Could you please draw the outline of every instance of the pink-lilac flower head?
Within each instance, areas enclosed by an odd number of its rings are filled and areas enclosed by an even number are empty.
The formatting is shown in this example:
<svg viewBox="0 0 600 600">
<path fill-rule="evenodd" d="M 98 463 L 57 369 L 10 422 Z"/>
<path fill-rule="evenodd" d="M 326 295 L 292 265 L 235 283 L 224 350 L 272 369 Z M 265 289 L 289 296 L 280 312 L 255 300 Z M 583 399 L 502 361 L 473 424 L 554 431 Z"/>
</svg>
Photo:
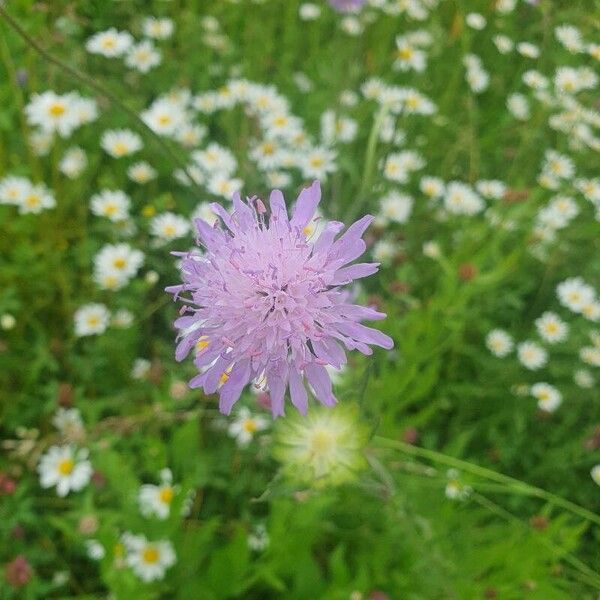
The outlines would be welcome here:
<svg viewBox="0 0 600 600">
<path fill-rule="evenodd" d="M 166 289 L 177 299 L 183 294 L 189 294 L 174 325 L 179 331 L 176 359 L 181 360 L 195 348 L 195 365 L 201 372 L 189 382 L 192 388 L 202 387 L 206 394 L 220 393 L 220 411 L 228 415 L 247 383 L 259 381 L 268 386 L 273 416 L 284 415 L 284 396 L 288 388 L 292 404 L 304 415 L 308 406 L 307 382 L 318 400 L 329 407 L 336 403 L 326 365 L 340 369 L 346 362 L 346 350 L 356 349 L 367 355 L 373 354 L 369 344 L 391 349 L 393 340 L 381 331 L 362 325 L 361 320 L 382 320 L 386 315 L 371 308 L 350 303 L 348 291 L 342 287 L 377 271 L 378 263 L 351 263 L 367 249 L 361 236 L 374 218 L 366 215 L 338 237 L 345 225 L 335 221 L 328 222 L 316 239 L 308 238 L 304 230 L 313 218 L 321 195 L 319 182 L 315 181 L 311 186 L 302 190 L 290 218 L 281 192 L 277 189 L 270 194 L 269 211 L 257 197 L 243 201 L 237 193 L 233 198 L 233 211 L 230 215 L 221 205 L 213 204 L 212 209 L 223 221 L 212 226 L 200 219 L 195 220 L 200 242 L 205 248 L 205 254 L 195 251 L 180 254 L 183 284 Z"/>
<path fill-rule="evenodd" d="M 336 10 L 340 12 L 358 12 L 366 2 L 366 0 L 329 0 L 330 5 Z"/>
</svg>

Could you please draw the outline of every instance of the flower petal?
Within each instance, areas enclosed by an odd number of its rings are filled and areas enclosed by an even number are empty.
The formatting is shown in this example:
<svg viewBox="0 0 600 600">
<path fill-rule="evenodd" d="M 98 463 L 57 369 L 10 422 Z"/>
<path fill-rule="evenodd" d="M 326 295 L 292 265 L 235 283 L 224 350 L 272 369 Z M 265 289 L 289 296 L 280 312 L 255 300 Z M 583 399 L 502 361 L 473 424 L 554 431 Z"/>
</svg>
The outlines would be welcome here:
<svg viewBox="0 0 600 600">
<path fill-rule="evenodd" d="M 290 224 L 299 229 L 303 229 L 310 221 L 313 217 L 317 207 L 320 201 L 321 195 L 320 185 L 319 181 L 314 181 L 311 186 L 302 190 L 297 199 Z"/>
</svg>

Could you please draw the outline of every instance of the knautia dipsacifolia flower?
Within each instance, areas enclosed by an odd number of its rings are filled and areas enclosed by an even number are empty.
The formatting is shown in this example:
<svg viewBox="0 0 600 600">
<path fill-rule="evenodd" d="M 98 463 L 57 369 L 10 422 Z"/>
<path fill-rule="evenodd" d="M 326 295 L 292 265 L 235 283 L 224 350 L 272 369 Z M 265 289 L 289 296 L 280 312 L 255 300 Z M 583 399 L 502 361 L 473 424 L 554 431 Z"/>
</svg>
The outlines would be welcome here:
<svg viewBox="0 0 600 600">
<path fill-rule="evenodd" d="M 344 224 L 334 221 L 328 222 L 318 236 L 308 237 L 304 230 L 312 220 L 321 196 L 319 181 L 301 191 L 290 219 L 281 191 L 271 192 L 269 212 L 259 199 L 251 198 L 244 202 L 237 193 L 233 198 L 233 214 L 229 213 L 216 203 L 211 206 L 226 227 L 211 226 L 201 219 L 195 221 L 200 241 L 207 251 L 182 253 L 181 272 L 184 284 L 166 288 L 177 299 L 188 291 L 191 295 L 174 324 L 180 331 L 176 359 L 181 361 L 192 349 L 196 349 L 195 364 L 201 373 L 190 381 L 190 386 L 211 394 L 219 390 L 221 412 L 228 414 L 245 386 L 253 380 L 263 380 L 269 388 L 273 416 L 284 415 L 284 394 L 289 387 L 292 404 L 303 414 L 307 411 L 308 397 L 304 382 L 306 380 L 321 403 L 330 407 L 336 403 L 326 365 L 340 369 L 347 359 L 343 347 L 371 355 L 371 344 L 390 350 L 393 346 L 392 339 L 380 331 L 364 326 L 360 321 L 384 319 L 386 314 L 353 303 L 343 286 L 377 271 L 377 263 L 349 264 L 363 254 L 367 246 L 361 237 L 373 218 L 369 214 L 353 224 L 339 237 Z"/>
</svg>

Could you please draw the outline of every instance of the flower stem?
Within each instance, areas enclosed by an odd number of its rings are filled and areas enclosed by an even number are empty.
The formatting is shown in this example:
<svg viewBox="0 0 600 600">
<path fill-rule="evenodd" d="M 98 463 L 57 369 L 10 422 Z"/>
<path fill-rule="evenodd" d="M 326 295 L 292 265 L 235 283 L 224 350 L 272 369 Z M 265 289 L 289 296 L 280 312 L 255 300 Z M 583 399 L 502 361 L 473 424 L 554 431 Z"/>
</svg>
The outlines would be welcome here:
<svg viewBox="0 0 600 600">
<path fill-rule="evenodd" d="M 559 555 L 561 559 L 569 564 L 583 576 L 585 583 L 592 586 L 596 589 L 600 589 L 600 577 L 593 569 L 562 548 L 540 536 L 539 541 L 553 552 Z M 518 526 L 524 526 L 523 521 L 513 514 L 484 496 L 474 492 L 470 494 L 470 498 L 491 512 Z"/>
<path fill-rule="evenodd" d="M 345 219 L 346 222 L 352 222 L 359 213 L 367 199 L 367 193 L 370 187 L 373 174 L 377 144 L 380 130 L 385 119 L 389 111 L 389 106 L 383 105 L 379 110 L 374 120 L 368 139 L 361 185 L 357 196 L 357 200 L 350 206 Z"/>
<path fill-rule="evenodd" d="M 539 498 L 564 509 L 582 518 L 600 526 L 600 516 L 568 500 L 525 482 L 472 463 L 432 450 L 411 445 L 403 442 L 377 436 L 373 441 L 386 447 L 390 447 L 410 455 L 424 458 L 433 462 L 440 463 L 507 486 L 516 493 Z"/>
</svg>

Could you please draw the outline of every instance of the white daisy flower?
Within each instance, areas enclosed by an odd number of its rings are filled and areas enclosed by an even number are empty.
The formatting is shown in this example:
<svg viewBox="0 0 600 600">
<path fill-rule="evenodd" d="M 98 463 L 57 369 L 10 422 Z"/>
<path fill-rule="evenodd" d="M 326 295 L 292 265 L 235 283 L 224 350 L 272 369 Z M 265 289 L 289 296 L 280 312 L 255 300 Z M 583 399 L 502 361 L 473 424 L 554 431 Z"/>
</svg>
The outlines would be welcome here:
<svg viewBox="0 0 600 600">
<path fill-rule="evenodd" d="M 147 73 L 153 68 L 160 64 L 162 59 L 160 51 L 156 49 L 156 48 L 152 42 L 148 40 L 144 40 L 129 49 L 125 57 L 125 65 L 142 73 Z"/>
<path fill-rule="evenodd" d="M 595 290 L 587 284 L 578 276 L 573 278 L 569 278 L 559 284 L 556 289 L 558 298 L 560 303 L 572 311 L 578 313 L 582 312 L 584 306 L 589 303 L 595 301 Z"/>
<path fill-rule="evenodd" d="M 161 18 L 148 17 L 143 20 L 142 27 L 143 34 L 147 37 L 160 40 L 167 39 L 173 35 L 174 29 L 174 22 L 170 19 L 165 17 Z"/>
<path fill-rule="evenodd" d="M 96 215 L 106 217 L 114 222 L 123 221 L 129 217 L 129 211 L 131 203 L 129 196 L 124 192 L 120 190 L 103 190 L 91 197 L 91 212 Z"/>
<path fill-rule="evenodd" d="M 502 199 L 506 192 L 507 188 L 506 184 L 504 182 L 497 180 L 478 180 L 475 185 L 476 190 L 485 198 L 497 200 Z"/>
<path fill-rule="evenodd" d="M 32 213 L 37 214 L 46 209 L 54 208 L 57 205 L 55 199 L 51 191 L 43 184 L 30 184 L 26 190 L 19 205 L 19 212 L 22 214 Z"/>
<path fill-rule="evenodd" d="M 160 473 L 160 485 L 146 484 L 142 485 L 138 493 L 138 501 L 142 515 L 146 517 L 156 516 L 158 518 L 163 520 L 168 518 L 172 501 L 179 488 L 172 485 L 172 474 L 170 469 L 163 469 Z"/>
<path fill-rule="evenodd" d="M 315 147 L 308 150 L 302 159 L 300 167 L 304 178 L 311 179 L 317 179 L 324 181 L 327 177 L 328 173 L 334 172 L 336 169 L 335 159 L 336 161 L 336 153 L 332 150 L 322 147 Z"/>
<path fill-rule="evenodd" d="M 491 330 L 486 337 L 486 345 L 493 354 L 498 357 L 504 357 L 512 352 L 514 345 L 512 338 L 506 331 L 499 329 Z"/>
<path fill-rule="evenodd" d="M 99 54 L 109 58 L 113 58 L 123 56 L 130 48 L 133 44 L 133 38 L 129 32 L 123 31 L 119 31 L 114 28 L 111 28 L 105 31 L 96 33 L 86 41 L 86 50 L 93 54 Z"/>
<path fill-rule="evenodd" d="M 131 567 L 134 573 L 144 582 L 149 582 L 163 579 L 167 570 L 176 563 L 176 556 L 171 542 L 167 540 L 161 540 L 153 542 L 148 541 L 146 537 L 142 535 L 124 534 L 122 539 L 127 552 L 125 560 L 127 565 Z"/>
<path fill-rule="evenodd" d="M 122 288 L 128 283 L 130 279 L 136 275 L 144 260 L 144 254 L 138 250 L 125 243 L 112 245 L 108 244 L 103 247 L 94 258 L 94 278 L 101 289 L 117 290 Z"/>
<path fill-rule="evenodd" d="M 413 198 L 409 195 L 393 190 L 380 200 L 380 212 L 377 218 L 384 223 L 390 221 L 397 223 L 406 223 L 410 216 L 414 202 Z"/>
<path fill-rule="evenodd" d="M 535 45 L 529 42 L 522 42 L 517 44 L 516 48 L 518 53 L 527 58 L 535 59 L 539 58 L 540 54 L 539 48 Z"/>
<path fill-rule="evenodd" d="M 150 233 L 165 241 L 170 241 L 184 237 L 190 232 L 191 226 L 188 219 L 171 212 L 166 212 L 154 217 L 150 224 Z"/>
<path fill-rule="evenodd" d="M 546 341 L 550 343 L 556 343 L 566 339 L 568 332 L 568 325 L 555 313 L 547 311 L 542 316 L 535 320 L 535 325 L 540 336 Z"/>
<path fill-rule="evenodd" d="M 78 439 L 84 433 L 84 425 L 79 410 L 76 408 L 68 408 L 59 407 L 52 419 L 52 423 L 62 435 L 69 437 L 73 439 Z"/>
<path fill-rule="evenodd" d="M 398 244 L 392 241 L 384 239 L 380 239 L 372 246 L 372 255 L 375 261 L 380 263 L 383 265 L 389 265 L 397 255 L 399 250 Z"/>
<path fill-rule="evenodd" d="M 91 463 L 87 460 L 88 452 L 85 448 L 78 451 L 71 445 L 64 446 L 52 446 L 41 458 L 37 468 L 40 478 L 40 485 L 44 488 L 56 487 L 56 491 L 59 496 L 64 497 L 71 491 L 79 491 L 89 484 L 92 473 Z"/>
<path fill-rule="evenodd" d="M 81 174 L 88 164 L 86 152 L 82 148 L 78 147 L 73 147 L 66 150 L 59 164 L 59 170 L 65 175 L 71 179 L 75 179 Z"/>
<path fill-rule="evenodd" d="M 427 65 L 427 55 L 423 50 L 419 49 L 415 43 L 410 40 L 409 36 L 404 35 L 402 36 L 397 36 L 395 42 L 397 47 L 394 56 L 395 60 L 393 64 L 394 68 L 401 71 L 406 71 L 413 70 L 417 72 L 423 72 Z"/>
<path fill-rule="evenodd" d="M 138 358 L 134 360 L 130 375 L 132 379 L 139 380 L 143 379 L 149 374 L 151 367 L 151 363 L 149 360 L 142 358 Z"/>
<path fill-rule="evenodd" d="M 12 176 L 8 176 L 1 180 L 0 181 L 0 204 L 3 204 L 19 206 L 22 202 L 32 183 L 26 177 Z"/>
<path fill-rule="evenodd" d="M 132 131 L 127 129 L 122 129 L 118 130 L 110 130 L 103 133 L 100 142 L 102 148 L 110 155 L 115 158 L 119 158 L 130 155 L 140 150 L 143 146 L 141 137 Z"/>
<path fill-rule="evenodd" d="M 532 341 L 527 341 L 520 343 L 517 347 L 518 358 L 522 365 L 531 370 L 536 370 L 541 368 L 547 363 L 547 353 L 544 348 Z"/>
<path fill-rule="evenodd" d="M 250 443 L 256 434 L 266 429 L 269 424 L 269 420 L 260 415 L 253 415 L 247 407 L 241 407 L 228 427 L 228 433 L 230 437 L 234 438 L 240 447 L 245 447 Z"/>
<path fill-rule="evenodd" d="M 28 122 L 31 126 L 38 127 L 45 133 L 49 134 L 56 133 L 64 138 L 69 137 L 72 133 L 80 124 L 80 120 L 76 109 L 75 102 L 76 94 L 71 94 L 59 95 L 52 91 L 48 91 L 41 94 L 34 94 L 25 108 L 26 117 Z"/>
<path fill-rule="evenodd" d="M 529 103 L 525 95 L 519 93 L 515 93 L 508 96 L 506 104 L 509 111 L 516 119 L 523 121 L 528 120 L 531 116 Z"/>
<path fill-rule="evenodd" d="M 562 402 L 562 395 L 556 388 L 546 383 L 535 383 L 531 388 L 531 395 L 537 399 L 539 408 L 546 412 L 554 412 Z"/>
<path fill-rule="evenodd" d="M 575 383 L 580 387 L 584 389 L 589 389 L 593 388 L 596 382 L 593 376 L 589 370 L 585 369 L 578 369 L 574 374 L 573 378 Z"/>
<path fill-rule="evenodd" d="M 473 13 L 467 13 L 465 20 L 468 26 L 476 30 L 483 30 L 486 26 L 487 23 L 485 17 L 479 13 Z"/>
<path fill-rule="evenodd" d="M 75 336 L 82 337 L 92 335 L 98 335 L 105 332 L 109 324 L 110 313 L 104 304 L 91 303 L 80 307 L 74 314 L 75 332 Z"/>
<path fill-rule="evenodd" d="M 419 189 L 427 196 L 432 199 L 436 199 L 442 197 L 445 191 L 445 183 L 439 178 L 426 176 L 421 178 L 419 185 Z"/>
<path fill-rule="evenodd" d="M 161 98 L 154 102 L 146 111 L 142 112 L 141 116 L 144 122 L 156 133 L 160 135 L 173 136 L 185 123 L 185 113 L 179 104 L 167 98 Z"/>
<path fill-rule="evenodd" d="M 157 172 L 146 162 L 142 161 L 136 163 L 132 165 L 128 168 L 127 173 L 128 177 L 133 181 L 139 184 L 144 184 L 156 178 Z"/>
<path fill-rule="evenodd" d="M 444 197 L 444 207 L 450 213 L 457 215 L 473 215 L 482 211 L 485 206 L 481 198 L 471 187 L 464 183 L 457 181 L 452 181 L 447 185 Z"/>
</svg>

